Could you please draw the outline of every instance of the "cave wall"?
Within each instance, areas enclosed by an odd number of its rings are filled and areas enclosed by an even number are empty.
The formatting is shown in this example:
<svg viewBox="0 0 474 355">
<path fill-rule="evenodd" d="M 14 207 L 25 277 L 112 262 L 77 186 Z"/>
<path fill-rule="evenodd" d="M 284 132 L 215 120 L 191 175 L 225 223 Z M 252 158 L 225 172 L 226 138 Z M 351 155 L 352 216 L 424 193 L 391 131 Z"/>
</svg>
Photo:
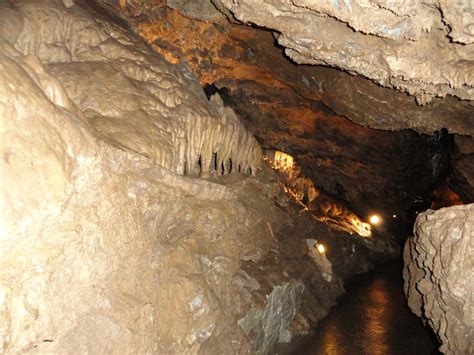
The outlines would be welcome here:
<svg viewBox="0 0 474 355">
<path fill-rule="evenodd" d="M 21 2 L 1 5 L 0 86 L 2 211 L 0 249 L 0 352 L 122 352 L 125 348 L 135 352 L 196 352 L 216 328 L 221 332 L 228 329 L 228 347 L 234 341 L 244 352 L 249 342 L 236 322 L 225 321 L 224 306 L 217 301 L 220 285 L 228 287 L 220 274 L 214 275 L 213 284 L 208 280 L 221 260 L 226 279 L 238 269 L 240 256 L 257 255 L 268 247 L 268 237 L 250 242 L 259 222 L 237 203 L 225 187 L 183 176 L 183 156 L 188 152 L 202 155 L 217 130 L 227 139 L 218 142 L 231 151 L 233 134 L 241 132 L 240 147 L 248 152 L 231 157 L 251 167 L 259 161 L 259 146 L 243 128 L 228 124 L 224 126 L 216 108 L 208 102 L 200 87 L 186 68 L 170 65 L 118 27 L 94 18 L 76 6 L 66 7 L 60 2 Z M 218 234 L 228 236 L 219 243 L 214 239 Z M 208 262 L 208 271 L 203 270 L 203 260 Z M 214 218 L 219 222 L 207 223 Z"/>
<path fill-rule="evenodd" d="M 0 353 L 36 352 L 147 353 L 261 353 L 269 351 L 278 341 L 289 341 L 293 335 L 304 334 L 321 319 L 343 291 L 343 279 L 372 268 L 374 263 L 396 255 L 397 247 L 387 241 L 365 241 L 348 233 L 336 232 L 301 213 L 282 190 L 273 172 L 261 164 L 261 147 L 241 123 L 235 112 L 215 96 L 209 102 L 189 66 L 170 64 L 112 20 L 68 2 L 54 1 L 20 1 L 0 3 L 0 155 L 0 206 L 3 212 L 0 218 Z M 315 236 L 328 247 L 323 271 L 321 262 L 315 262 L 313 244 L 306 242 Z M 215 152 L 235 163 L 232 174 L 221 175 L 212 160 Z M 332 264 L 332 278 L 323 275 Z M 266 332 L 256 332 L 263 324 Z"/>
<path fill-rule="evenodd" d="M 417 199 L 422 185 L 428 190 L 451 167 L 449 192 L 453 186 L 464 202 L 472 202 L 472 136 L 474 132 L 474 111 L 472 107 L 473 66 L 472 27 L 472 11 L 467 2 L 357 2 L 289 2 L 212 1 L 218 11 L 207 1 L 119 1 L 99 1 L 105 8 L 121 17 L 157 51 L 173 62 L 187 61 L 198 74 L 201 84 L 211 92 L 218 92 L 246 121 L 246 126 L 253 131 L 263 146 L 290 152 L 319 186 L 360 208 L 359 213 L 370 211 L 370 206 L 391 206 L 386 209 L 398 215 Z M 454 344 L 444 348 L 460 349 L 453 326 L 448 332 L 450 341 L 439 324 L 452 324 L 460 310 L 441 309 L 432 313 L 429 323 L 441 333 L 445 343 Z M 396 137 L 363 129 L 344 121 L 343 116 L 363 126 L 387 130 L 413 129 L 420 133 L 436 135 L 419 139 L 413 133 L 404 132 Z M 426 249 L 426 241 L 416 237 L 405 247 L 413 252 Z M 413 306 L 413 285 L 409 301 L 420 315 L 420 307 L 435 304 L 427 290 L 426 300 Z M 450 143 L 446 142 L 442 128 L 456 134 L 454 151 L 448 152 Z M 280 48 L 275 48 L 275 39 L 284 49 L 285 55 L 300 64 L 316 64 L 320 66 L 294 65 L 285 59 Z M 418 275 L 424 274 L 419 263 Z M 375 21 L 364 21 L 368 16 Z M 337 67 L 343 71 L 323 66 Z"/>
<path fill-rule="evenodd" d="M 304 334 L 321 319 L 343 291 L 343 281 L 396 254 L 396 248 L 389 240 L 363 239 L 316 224 L 310 215 L 302 214 L 280 188 L 276 178 L 261 162 L 260 144 L 245 128 L 249 128 L 263 145 L 291 152 L 322 187 L 356 205 L 371 206 L 389 193 L 383 205 L 400 207 L 399 189 L 412 198 L 419 185 L 429 185 L 438 175 L 445 155 L 437 136 L 420 139 L 413 133 L 378 132 L 353 124 L 326 107 L 341 93 L 334 79 L 341 77 L 347 96 L 365 85 L 382 98 L 388 95 L 374 83 L 326 68 L 300 67 L 289 63 L 273 45 L 272 34 L 230 23 L 208 6 L 208 22 L 189 20 L 197 9 L 170 2 L 188 17 L 157 2 L 154 7 L 141 6 L 141 14 L 128 2 L 115 2 L 112 9 L 126 13 L 122 20 L 87 11 L 71 2 L 50 0 L 42 2 L 20 1 L 0 3 L 0 41 L 1 195 L 0 279 L 0 352 L 119 352 L 129 348 L 136 352 L 268 353 L 277 341 L 289 341 L 293 335 Z M 443 98 L 418 109 L 413 98 L 394 92 L 394 100 L 370 110 L 364 125 L 381 125 L 377 115 L 405 103 L 418 115 L 413 125 L 427 132 L 448 122 L 454 130 L 470 133 L 469 106 Z M 469 137 L 463 143 L 458 136 L 457 170 L 470 191 L 472 177 L 465 159 L 472 156 Z M 373 101 L 358 104 L 361 94 L 334 111 L 361 114 Z M 126 31 L 123 25 L 132 25 L 164 58 Z M 314 251 L 315 235 L 329 250 L 324 257 Z M 406 127 L 393 113 L 386 121 L 389 128 Z M 219 177 L 231 169 L 218 170 L 231 158 L 233 175 Z M 201 87 L 211 83 L 207 90 L 217 94 L 208 101 Z M 379 164 L 395 160 L 403 161 L 403 167 Z M 406 177 L 406 169 L 420 174 Z M 281 305 L 284 317 L 274 310 Z"/>
<path fill-rule="evenodd" d="M 284 96 L 290 99 L 297 94 L 299 101 L 321 101 L 336 113 L 362 125 L 375 128 L 396 130 L 412 128 L 422 133 L 430 133 L 445 127 L 451 132 L 470 135 L 474 133 L 474 114 L 471 101 L 461 101 L 449 95 L 443 99 L 436 96 L 423 106 L 418 105 L 413 96 L 396 90 L 390 90 L 374 83 L 363 75 L 352 75 L 347 72 L 317 65 L 291 65 L 287 57 L 282 54 L 282 49 L 276 51 L 274 33 L 264 30 L 275 28 L 271 26 L 257 27 L 238 25 L 226 8 L 219 6 L 220 10 L 227 14 L 227 18 L 206 1 L 163 1 L 131 0 L 124 2 L 113 0 L 97 0 L 105 9 L 123 19 L 170 61 L 177 62 L 185 58 L 197 73 L 203 86 L 223 79 L 255 82 L 257 91 L 262 93 L 288 89 Z M 456 68 L 442 78 L 438 78 L 440 68 L 447 69 L 436 61 L 439 57 L 446 60 L 441 52 L 436 58 L 431 54 L 440 52 L 407 40 L 399 44 L 397 40 L 390 41 L 376 37 L 376 39 L 393 45 L 380 56 L 380 61 L 385 65 L 384 56 L 397 56 L 397 46 L 412 46 L 418 53 L 416 57 L 407 57 L 402 60 L 420 60 L 423 65 L 406 64 L 408 69 L 415 67 L 433 76 L 434 82 L 441 82 L 447 78 L 472 80 L 472 61 L 459 59 L 451 61 Z M 343 46 L 331 39 L 340 37 L 326 28 L 322 31 L 313 30 L 315 35 L 321 32 L 328 33 L 329 39 L 318 36 L 317 41 L 327 41 L 334 56 L 354 63 L 365 64 L 356 53 L 345 51 L 352 46 Z M 363 40 L 356 48 L 367 52 L 376 60 L 375 51 L 382 50 L 378 44 L 373 48 L 369 42 L 365 43 L 362 38 L 374 36 L 357 32 L 348 37 L 352 41 Z M 287 16 L 274 17 L 274 21 L 288 21 L 293 27 L 313 29 L 312 25 L 305 22 L 305 17 L 293 18 L 290 11 Z M 394 70 L 385 68 L 389 75 L 417 86 L 427 85 L 425 80 L 418 84 Z M 311 21 L 323 20 L 337 22 L 335 18 L 312 16 Z M 244 2 L 231 5 L 238 11 L 248 5 Z M 462 51 L 472 54 L 472 46 L 460 46 Z M 262 14 L 262 19 L 266 20 L 264 12 L 257 11 L 253 15 Z M 376 11 L 375 6 L 370 6 L 365 11 Z M 464 74 L 455 76 L 458 67 Z M 280 1 L 268 6 L 278 8 Z M 263 5 L 255 2 L 251 5 L 257 8 Z M 321 53 L 319 44 L 314 53 Z M 429 71 L 428 65 L 438 69 Z M 332 65 L 330 61 L 319 64 Z M 463 85 L 462 90 L 471 90 Z M 455 64 L 457 60 L 461 61 L 459 65 Z M 407 15 L 406 19 L 414 20 Z M 271 15 L 267 20 L 272 21 Z M 425 55 L 429 58 L 426 63 Z M 312 12 L 308 9 L 302 11 Z"/>
<path fill-rule="evenodd" d="M 445 354 L 471 354 L 474 349 L 474 329 L 473 325 L 474 309 L 473 291 L 474 279 L 474 264 L 472 256 L 474 252 L 474 204 L 462 206 L 456 206 L 422 213 L 417 219 L 414 231 L 414 236 L 407 241 L 404 251 L 404 257 L 405 265 L 404 270 L 405 290 L 410 308 L 415 314 L 424 319 L 437 335 L 442 345 L 440 349 Z"/>
</svg>

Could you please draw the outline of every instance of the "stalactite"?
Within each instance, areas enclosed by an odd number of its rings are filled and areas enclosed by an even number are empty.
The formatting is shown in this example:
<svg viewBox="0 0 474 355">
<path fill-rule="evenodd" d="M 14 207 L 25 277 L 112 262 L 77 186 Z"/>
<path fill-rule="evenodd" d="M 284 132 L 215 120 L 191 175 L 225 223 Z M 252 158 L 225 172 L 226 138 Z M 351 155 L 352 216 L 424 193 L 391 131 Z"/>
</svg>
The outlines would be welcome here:
<svg viewBox="0 0 474 355">
<path fill-rule="evenodd" d="M 70 109 L 74 106 L 82 111 L 80 116 L 95 132 L 96 136 L 119 148 L 138 153 L 152 160 L 158 165 L 178 174 L 205 177 L 215 174 L 219 176 L 231 173 L 227 163 L 231 158 L 236 166 L 241 165 L 241 172 L 255 175 L 262 157 L 260 146 L 255 139 L 244 127 L 235 113 L 229 108 L 224 107 L 222 99 L 216 94 L 209 102 L 202 91 L 188 89 L 199 87 L 198 81 L 185 64 L 170 66 L 155 53 L 138 41 L 128 38 L 123 29 L 117 26 L 94 22 L 85 11 L 58 6 L 54 11 L 37 3 L 30 3 L 14 8 L 4 4 L 2 8 L 21 25 L 14 28 L 0 28 L 0 35 L 6 38 L 10 49 L 52 101 L 57 105 Z M 31 15 L 35 11 L 50 20 L 46 23 Z M 78 37 L 84 30 L 87 36 Z"/>
<path fill-rule="evenodd" d="M 226 175 L 232 172 L 227 163 L 230 159 L 233 164 L 241 165 L 241 172 L 255 175 L 260 163 L 262 156 L 261 148 L 253 136 L 246 130 L 233 110 L 224 106 L 223 102 L 219 95 L 215 94 L 210 98 L 210 102 L 214 107 L 218 115 L 218 123 L 206 121 L 205 126 L 198 133 L 197 140 L 200 142 L 192 141 L 188 148 L 192 153 L 198 145 L 202 161 L 201 162 L 201 176 L 208 176 L 212 171 L 217 175 Z M 187 156 L 193 157 L 189 152 Z"/>
</svg>

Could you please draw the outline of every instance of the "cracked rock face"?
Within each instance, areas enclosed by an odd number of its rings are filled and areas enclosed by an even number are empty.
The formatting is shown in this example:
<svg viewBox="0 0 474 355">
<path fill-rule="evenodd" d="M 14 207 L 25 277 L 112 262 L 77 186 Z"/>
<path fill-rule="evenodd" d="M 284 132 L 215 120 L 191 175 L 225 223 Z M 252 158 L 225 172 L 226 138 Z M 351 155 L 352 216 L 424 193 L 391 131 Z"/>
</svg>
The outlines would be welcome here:
<svg viewBox="0 0 474 355">
<path fill-rule="evenodd" d="M 415 236 L 407 241 L 404 251 L 404 270 L 405 290 L 411 310 L 419 316 L 424 318 L 437 335 L 442 344 L 440 349 L 443 353 L 452 354 L 471 354 L 474 350 L 474 326 L 473 322 L 474 314 L 474 262 L 472 256 L 474 252 L 474 204 L 458 206 L 422 213 L 417 219 L 415 227 Z"/>
<path fill-rule="evenodd" d="M 383 86 L 394 88 L 415 96 L 419 104 L 424 104 L 436 97 L 456 96 L 464 100 L 474 100 L 474 75 L 472 58 L 474 58 L 474 14 L 471 1 L 424 1 L 416 0 L 394 1 L 361 1 L 355 0 L 317 1 L 301 0 L 288 2 L 283 0 L 264 1 L 242 0 L 238 1 L 226 0 L 215 0 L 218 4 L 240 22 L 255 24 L 275 31 L 278 43 L 286 48 L 286 54 L 297 63 L 334 66 L 354 74 L 359 74 Z"/>
<path fill-rule="evenodd" d="M 261 157 L 260 147 L 251 134 L 247 133 L 232 111 L 224 109 L 216 98 L 211 106 L 201 91 L 189 91 L 188 87 L 198 87 L 195 77 L 187 66 L 171 66 L 162 58 L 155 56 L 138 40 L 132 39 L 116 26 L 101 26 L 100 21 L 66 8 L 59 10 L 53 0 L 42 6 L 28 3 L 18 7 L 3 4 L 0 9 L 2 18 L 8 18 L 0 26 L 0 33 L 7 43 L 24 55 L 29 68 L 33 71 L 43 89 L 56 104 L 64 106 L 68 96 L 82 111 L 80 118 L 93 128 L 98 137 L 117 147 L 128 149 L 149 158 L 161 166 L 178 174 L 207 175 L 212 168 L 211 164 L 216 154 L 219 164 L 227 163 L 229 159 L 233 160 L 235 171 L 256 173 Z M 53 28 L 60 28 L 62 32 L 55 32 Z"/>
</svg>

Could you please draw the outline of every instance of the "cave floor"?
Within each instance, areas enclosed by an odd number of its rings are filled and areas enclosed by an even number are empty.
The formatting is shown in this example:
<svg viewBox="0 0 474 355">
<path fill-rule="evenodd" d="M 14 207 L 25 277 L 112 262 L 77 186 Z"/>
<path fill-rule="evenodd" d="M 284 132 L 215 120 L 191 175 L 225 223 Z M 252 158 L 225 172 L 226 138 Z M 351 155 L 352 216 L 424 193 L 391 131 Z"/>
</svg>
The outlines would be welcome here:
<svg viewBox="0 0 474 355">
<path fill-rule="evenodd" d="M 383 354 L 414 354 L 418 355 L 429 354 L 439 354 L 436 340 L 429 330 L 423 326 L 421 320 L 411 313 L 406 303 L 403 291 L 403 281 L 401 275 L 402 265 L 398 262 L 381 265 L 377 270 L 365 275 L 357 277 L 347 288 L 347 292 L 336 307 L 332 309 L 329 315 L 319 323 L 315 334 L 308 339 L 301 341 L 294 351 L 284 351 L 291 354 L 313 355 L 320 354 L 368 354 L 372 355 Z"/>
</svg>

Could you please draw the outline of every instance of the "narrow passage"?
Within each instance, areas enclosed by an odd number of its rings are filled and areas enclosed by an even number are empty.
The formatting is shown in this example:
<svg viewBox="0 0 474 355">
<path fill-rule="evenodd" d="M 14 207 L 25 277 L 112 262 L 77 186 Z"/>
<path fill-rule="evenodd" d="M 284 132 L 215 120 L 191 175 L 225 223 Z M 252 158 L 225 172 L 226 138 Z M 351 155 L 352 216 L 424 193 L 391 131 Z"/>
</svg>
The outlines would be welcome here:
<svg viewBox="0 0 474 355">
<path fill-rule="evenodd" d="M 412 354 L 420 355 L 429 354 L 440 354 L 437 350 L 438 346 L 436 339 L 429 329 L 423 326 L 422 321 L 411 313 L 406 303 L 403 291 L 403 283 L 401 273 L 402 267 L 401 263 L 391 263 L 382 266 L 372 273 L 357 278 L 347 289 L 347 293 L 340 301 L 339 305 L 332 309 L 330 314 L 318 324 L 316 332 L 309 341 L 301 345 L 293 354 L 316 355 L 324 354 L 333 355 L 340 355 L 349 354 L 353 355 L 364 354 L 376 355 L 397 354 L 403 355 Z"/>
</svg>

